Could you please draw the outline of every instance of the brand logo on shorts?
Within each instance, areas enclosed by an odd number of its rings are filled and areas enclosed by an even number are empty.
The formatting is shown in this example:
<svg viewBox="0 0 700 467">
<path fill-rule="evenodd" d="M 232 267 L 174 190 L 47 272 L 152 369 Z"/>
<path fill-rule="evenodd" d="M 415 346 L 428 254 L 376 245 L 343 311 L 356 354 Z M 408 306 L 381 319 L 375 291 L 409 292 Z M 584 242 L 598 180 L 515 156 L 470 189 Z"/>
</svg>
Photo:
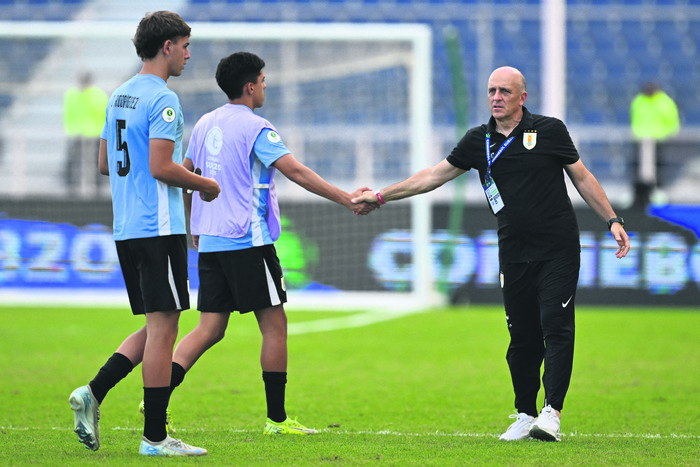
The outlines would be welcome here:
<svg viewBox="0 0 700 467">
<path fill-rule="evenodd" d="M 566 301 L 561 303 L 562 307 L 562 308 L 566 308 L 570 302 L 573 297 L 573 295 Z"/>
<path fill-rule="evenodd" d="M 172 123 L 175 119 L 176 115 L 176 113 L 174 109 L 170 107 L 163 109 L 162 116 L 163 120 L 168 123 Z"/>
<path fill-rule="evenodd" d="M 500 276 L 500 283 L 502 289 L 504 286 L 504 275 L 501 271 L 499 278 Z"/>
</svg>

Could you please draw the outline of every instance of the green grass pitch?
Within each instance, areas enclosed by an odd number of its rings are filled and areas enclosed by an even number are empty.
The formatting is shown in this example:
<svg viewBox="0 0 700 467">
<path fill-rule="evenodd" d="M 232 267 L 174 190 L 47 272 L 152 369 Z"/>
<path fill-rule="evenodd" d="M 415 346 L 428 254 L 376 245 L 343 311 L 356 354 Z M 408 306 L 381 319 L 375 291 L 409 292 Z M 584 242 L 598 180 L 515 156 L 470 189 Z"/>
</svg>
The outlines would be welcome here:
<svg viewBox="0 0 700 467">
<path fill-rule="evenodd" d="M 321 435 L 309 437 L 263 437 L 265 406 L 259 359 L 260 336 L 253 316 L 233 315 L 226 338 L 200 359 L 170 400 L 177 436 L 189 443 L 209 449 L 208 457 L 185 459 L 143 459 L 137 453 L 143 423 L 136 409 L 142 397 L 140 366 L 114 389 L 103 402 L 100 429 L 102 446 L 98 452 L 86 451 L 72 431 L 72 413 L 66 399 L 74 388 L 87 383 L 124 338 L 144 322 L 123 308 L 5 307 L 0 307 L 0 465 L 241 465 L 245 466 L 330 465 L 424 466 L 435 465 L 619 465 L 652 466 L 700 465 L 700 309 L 626 309 L 578 307 L 576 352 L 573 378 L 562 416 L 562 443 L 530 441 L 505 443 L 497 439 L 512 421 L 513 397 L 505 356 L 508 338 L 504 315 L 500 306 L 474 306 L 401 315 L 376 312 L 288 312 L 290 325 L 287 412 L 305 424 L 322 430 Z M 180 328 L 181 336 L 195 326 L 197 312 L 183 312 Z"/>
</svg>

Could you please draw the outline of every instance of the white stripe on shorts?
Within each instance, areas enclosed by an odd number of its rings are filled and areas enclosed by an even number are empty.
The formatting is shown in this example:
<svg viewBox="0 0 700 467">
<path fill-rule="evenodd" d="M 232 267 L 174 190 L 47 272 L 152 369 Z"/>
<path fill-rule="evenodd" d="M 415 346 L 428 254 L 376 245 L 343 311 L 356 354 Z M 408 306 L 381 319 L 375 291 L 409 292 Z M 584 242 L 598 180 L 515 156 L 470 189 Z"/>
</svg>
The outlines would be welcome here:
<svg viewBox="0 0 700 467">
<path fill-rule="evenodd" d="M 175 284 L 170 257 L 168 257 L 168 278 L 171 290 L 175 301 L 176 309 L 178 310 L 182 308 L 180 303 L 179 296 Z"/>
<path fill-rule="evenodd" d="M 265 267 L 265 271 L 267 280 L 270 302 L 272 306 L 280 305 L 281 303 L 279 296 L 277 292 L 276 285 L 274 282 L 268 267 L 266 261 L 264 261 Z"/>
</svg>

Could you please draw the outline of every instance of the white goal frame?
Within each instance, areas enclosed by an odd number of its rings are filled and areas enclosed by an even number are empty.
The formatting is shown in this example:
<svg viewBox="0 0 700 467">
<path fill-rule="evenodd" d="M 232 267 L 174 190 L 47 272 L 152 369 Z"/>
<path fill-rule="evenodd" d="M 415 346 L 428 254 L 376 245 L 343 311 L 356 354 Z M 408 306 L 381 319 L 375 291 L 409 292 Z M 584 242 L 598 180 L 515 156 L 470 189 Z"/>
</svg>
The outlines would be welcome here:
<svg viewBox="0 0 700 467">
<path fill-rule="evenodd" d="M 409 67 L 409 86 L 410 172 L 414 173 L 430 165 L 430 143 L 432 131 L 432 31 L 427 25 L 417 24 L 351 23 L 246 23 L 224 22 L 190 22 L 195 38 L 204 40 L 239 39 L 263 41 L 305 40 L 342 41 L 403 41 L 411 44 L 411 63 Z M 430 243 L 432 220 L 429 196 L 417 196 L 410 199 L 412 222 L 411 228 L 413 236 L 413 286 L 411 292 L 355 292 L 321 293 L 298 291 L 291 292 L 289 306 L 294 308 L 353 309 L 422 309 L 439 303 L 440 299 L 433 287 L 433 276 Z M 0 25 L 0 38 L 57 39 L 72 39 L 111 38 L 130 42 L 135 30 L 135 23 L 123 21 L 25 22 L 2 21 Z M 37 292 L 34 288 L 26 294 L 36 297 Z"/>
</svg>

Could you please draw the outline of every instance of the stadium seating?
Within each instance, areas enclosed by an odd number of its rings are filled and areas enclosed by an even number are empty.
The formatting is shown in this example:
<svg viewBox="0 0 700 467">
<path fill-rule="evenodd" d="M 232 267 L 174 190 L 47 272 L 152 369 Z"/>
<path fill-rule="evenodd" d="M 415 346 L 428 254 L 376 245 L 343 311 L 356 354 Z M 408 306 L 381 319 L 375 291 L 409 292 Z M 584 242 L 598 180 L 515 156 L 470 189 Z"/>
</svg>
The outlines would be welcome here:
<svg viewBox="0 0 700 467">
<path fill-rule="evenodd" d="M 700 75 L 698 52 L 700 48 L 700 2 L 696 0 L 568 0 L 569 20 L 567 37 L 568 119 L 571 124 L 628 124 L 628 103 L 646 80 L 658 80 L 672 97 L 684 94 L 678 103 L 684 125 L 700 125 L 700 93 L 687 93 Z M 484 83 L 479 83 L 475 68 L 471 66 L 482 44 L 476 26 L 476 12 L 493 17 L 495 65 L 512 64 L 524 70 L 531 89 L 538 89 L 540 79 L 539 58 L 541 45 L 538 0 L 495 0 L 488 4 L 475 0 L 191 0 L 183 15 L 189 20 L 234 21 L 403 22 L 407 21 L 427 23 L 433 27 L 435 40 L 434 96 L 443 96 L 450 92 L 449 74 L 442 32 L 446 25 L 457 27 L 461 41 L 469 90 L 473 97 L 479 97 Z M 67 20 L 76 14 L 85 0 L 0 0 L 0 20 Z M 3 49 L 7 56 L 31 57 L 21 62 L 11 59 L 7 62 L 22 65 L 0 67 L 2 82 L 17 82 L 25 78 L 33 63 L 45 55 L 47 46 L 37 41 L 29 46 L 25 44 Z M 454 123 L 454 109 L 446 99 L 435 99 L 434 121 L 437 125 Z M 587 20 L 585 12 L 597 7 L 609 7 L 606 18 L 599 14 Z M 666 8 L 670 13 L 657 17 L 638 9 L 647 7 Z M 536 108 L 539 103 L 536 92 L 531 95 L 529 105 Z M 0 96 L 0 106 L 10 101 L 11 96 Z"/>
<path fill-rule="evenodd" d="M 577 144 L 582 155 L 614 197 L 623 195 L 635 177 L 635 148 L 630 139 L 629 124 L 629 104 L 646 81 L 656 81 L 677 101 L 683 129 L 700 125 L 700 94 L 695 85 L 700 79 L 700 0 L 567 0 L 567 89 L 566 102 L 567 122 L 579 136 Z M 460 40 L 469 102 L 468 117 L 470 124 L 481 123 L 488 114 L 484 112 L 484 72 L 478 66 L 488 66 L 483 57 L 492 56 L 491 66 L 512 65 L 522 69 L 528 80 L 528 107 L 537 113 L 541 105 L 541 0 L 465 0 L 192 0 L 185 14 L 188 19 L 214 21 L 418 22 L 432 26 L 434 39 L 433 60 L 433 121 L 436 128 L 454 126 L 455 114 L 447 55 L 443 33 L 447 25 L 456 28 Z M 682 170 L 668 170 L 669 166 L 682 167 L 695 158 L 697 142 L 691 138 L 677 145 L 674 158 L 665 157 L 659 175 L 665 183 L 674 182 L 670 174 L 680 174 Z M 380 162 L 392 168 L 394 161 L 384 160 Z M 601 130 L 577 131 L 583 128 L 597 128 Z M 622 195 L 614 193 L 622 186 Z M 602 130 L 606 137 L 599 141 Z"/>
<path fill-rule="evenodd" d="M 567 99 L 569 123 L 585 125 L 627 125 L 629 120 L 628 106 L 634 95 L 645 81 L 657 80 L 673 98 L 684 93 L 678 103 L 684 125 L 699 125 L 700 119 L 700 94 L 694 92 L 689 95 L 683 90 L 692 89 L 700 73 L 697 57 L 700 40 L 700 3 L 695 0 L 567 0 L 569 10 L 577 14 L 568 23 L 567 48 L 568 94 Z M 493 65 L 512 64 L 525 71 L 530 89 L 538 89 L 540 78 L 539 60 L 541 44 L 538 0 L 495 0 L 488 4 L 475 0 L 462 1 L 444 0 L 247 0 L 191 0 L 186 16 L 193 20 L 224 21 L 347 21 L 362 22 L 385 21 L 413 21 L 427 23 L 433 27 L 435 40 L 434 91 L 436 98 L 450 92 L 449 72 L 442 34 L 444 26 L 451 25 L 458 29 L 462 44 L 466 75 L 472 96 L 480 97 L 482 85 L 472 64 L 477 55 L 480 44 L 475 25 L 477 11 L 494 17 L 494 49 L 497 60 Z M 454 123 L 454 111 L 449 101 L 435 98 L 434 120 L 437 125 Z M 597 7 L 610 7 L 605 18 L 599 14 L 588 20 L 585 12 Z M 665 8 L 669 13 L 660 18 L 643 8 Z M 532 93 L 528 104 L 535 109 L 539 103 L 536 93 Z M 625 14 L 626 8 L 634 9 L 633 14 Z"/>
<path fill-rule="evenodd" d="M 0 66 L 0 82 L 6 84 L 26 82 L 35 65 L 46 56 L 50 49 L 51 45 L 50 41 L 43 40 L 19 41 L 0 40 L 0 46 L 3 51 L 4 59 Z M 84 0 L 0 0 L 0 21 L 63 21 L 71 19 L 79 10 Z M 0 110 L 12 104 L 13 98 L 11 91 L 4 89 L 0 93 Z"/>
<path fill-rule="evenodd" d="M 700 95 L 696 83 L 700 81 L 700 0 L 567 0 L 567 96 L 567 123 L 573 127 L 604 127 L 617 132 L 628 131 L 630 102 L 645 81 L 656 80 L 677 101 L 683 129 L 700 126 Z M 456 29 L 459 36 L 469 103 L 468 120 L 470 124 L 483 122 L 485 114 L 485 69 L 508 64 L 521 68 L 528 80 L 528 107 L 536 112 L 541 107 L 541 0 L 305 0 L 189 0 L 180 12 L 187 21 L 304 22 L 416 22 L 428 24 L 433 29 L 433 121 L 436 128 L 452 127 L 456 119 L 444 32 L 448 26 Z M 65 20 L 76 16 L 90 0 L 0 0 L 0 21 Z M 33 67 L 50 52 L 51 42 L 43 41 L 0 41 L 6 59 L 0 65 L 0 83 L 23 83 L 32 73 Z M 633 155 L 630 144 L 622 145 L 614 139 L 594 144 L 585 139 L 577 141 L 580 150 L 598 167 L 602 178 L 630 179 Z M 182 98 L 187 121 L 191 122 L 216 105 L 211 96 L 190 93 Z M 366 123 L 367 114 L 361 112 L 362 102 L 358 100 L 356 109 L 326 109 L 317 105 L 312 121 L 327 121 L 325 112 L 343 112 L 348 123 Z M 407 117 L 386 111 L 374 114 L 372 123 L 394 123 Z M 209 77 L 217 63 L 191 68 L 188 73 Z M 0 91 L 0 110 L 12 104 L 11 86 Z M 285 123 L 276 118 L 275 100 L 271 98 L 265 109 L 268 118 L 280 124 Z M 313 88 L 300 86 L 301 99 L 313 99 Z M 612 151 L 623 155 L 624 161 L 605 157 Z M 388 167 L 394 167 L 396 160 L 379 161 Z M 136 8 L 140 7 L 138 0 L 124 0 Z M 696 152 L 683 145 L 680 150 L 690 154 Z"/>
<path fill-rule="evenodd" d="M 53 21 L 61 21 L 69 19 L 74 16 L 81 6 L 87 0 L 0 0 L 0 20 L 14 20 L 25 21 L 30 20 Z"/>
</svg>

